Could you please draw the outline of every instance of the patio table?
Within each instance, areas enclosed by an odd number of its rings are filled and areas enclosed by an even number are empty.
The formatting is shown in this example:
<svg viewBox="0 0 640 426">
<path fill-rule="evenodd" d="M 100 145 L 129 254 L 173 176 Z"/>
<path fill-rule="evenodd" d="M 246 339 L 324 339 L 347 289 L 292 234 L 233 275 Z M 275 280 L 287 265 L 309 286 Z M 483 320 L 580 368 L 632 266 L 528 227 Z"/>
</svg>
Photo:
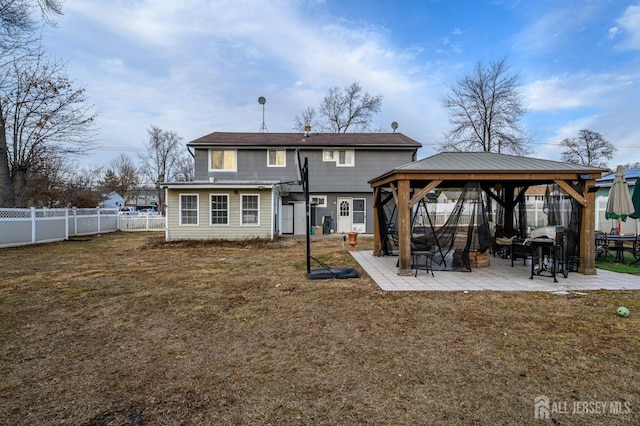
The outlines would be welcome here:
<svg viewBox="0 0 640 426">
<path fill-rule="evenodd" d="M 605 240 L 609 250 L 615 251 L 615 256 L 612 262 L 621 263 L 627 263 L 624 259 L 624 252 L 630 252 L 636 260 L 634 263 L 638 263 L 640 260 L 640 256 L 639 235 L 605 235 L 607 234 L 598 236 L 601 240 Z M 626 246 L 625 243 L 631 243 L 631 246 Z"/>
</svg>

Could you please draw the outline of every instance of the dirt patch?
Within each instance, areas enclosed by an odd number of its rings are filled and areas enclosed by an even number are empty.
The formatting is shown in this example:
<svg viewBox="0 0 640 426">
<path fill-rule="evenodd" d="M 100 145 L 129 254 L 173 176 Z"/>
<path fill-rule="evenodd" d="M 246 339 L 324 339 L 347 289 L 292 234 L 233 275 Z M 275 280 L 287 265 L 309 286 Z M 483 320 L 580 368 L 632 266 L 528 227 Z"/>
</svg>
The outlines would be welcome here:
<svg viewBox="0 0 640 426">
<path fill-rule="evenodd" d="M 572 409 L 575 403 L 613 402 L 621 412 L 551 413 L 555 424 L 640 424 L 640 295 L 636 292 L 584 292 L 563 296 L 544 293 L 445 292 L 384 293 L 355 263 L 339 237 L 312 240 L 313 256 L 334 267 L 357 267 L 360 279 L 307 281 L 304 239 L 164 243 L 164 239 L 143 234 L 113 233 L 94 237 L 89 241 L 14 248 L 0 250 L 0 399 L 0 424 L 158 425 L 248 424 L 534 424 L 534 399 L 541 394 Z M 614 309 L 622 303 L 633 313 L 629 318 L 616 317 Z M 358 238 L 358 250 L 371 249 L 371 239 Z"/>
</svg>

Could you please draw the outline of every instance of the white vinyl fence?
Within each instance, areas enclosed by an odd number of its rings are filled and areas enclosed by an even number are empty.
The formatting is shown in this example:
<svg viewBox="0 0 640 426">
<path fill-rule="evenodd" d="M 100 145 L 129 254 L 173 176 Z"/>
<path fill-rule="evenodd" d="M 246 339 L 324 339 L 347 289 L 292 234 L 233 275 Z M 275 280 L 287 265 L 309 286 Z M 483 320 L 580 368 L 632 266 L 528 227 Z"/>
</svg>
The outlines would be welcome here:
<svg viewBox="0 0 640 426">
<path fill-rule="evenodd" d="M 165 231 L 165 217 L 153 215 L 120 215 L 118 218 L 118 230 L 130 232 L 135 231 Z"/>
<path fill-rule="evenodd" d="M 606 219 L 605 215 L 608 197 L 597 197 L 595 208 L 595 231 L 610 232 L 613 228 L 617 228 L 617 220 Z M 548 223 L 542 200 L 526 203 L 527 215 L 527 224 L 535 227 L 546 226 Z M 447 221 L 456 203 L 435 203 L 433 204 L 428 204 L 429 213 L 434 227 L 440 227 Z M 636 234 L 640 231 L 640 226 L 639 221 L 628 217 L 627 221 L 622 223 L 622 232 L 629 235 Z M 471 214 L 462 212 L 459 223 L 462 227 L 468 225 Z M 425 215 L 422 219 L 419 215 L 417 225 L 428 225 L 428 220 Z M 560 214 L 568 216 L 568 214 L 561 209 Z"/>
<path fill-rule="evenodd" d="M 161 216 L 149 216 L 145 215 L 131 216 L 125 216 L 119 215 L 117 210 L 111 209 L 45 209 L 28 208 L 24 209 L 0 209 L 0 248 L 66 240 L 71 237 L 112 232 L 119 230 L 128 231 L 164 231 L 165 218 Z"/>
</svg>

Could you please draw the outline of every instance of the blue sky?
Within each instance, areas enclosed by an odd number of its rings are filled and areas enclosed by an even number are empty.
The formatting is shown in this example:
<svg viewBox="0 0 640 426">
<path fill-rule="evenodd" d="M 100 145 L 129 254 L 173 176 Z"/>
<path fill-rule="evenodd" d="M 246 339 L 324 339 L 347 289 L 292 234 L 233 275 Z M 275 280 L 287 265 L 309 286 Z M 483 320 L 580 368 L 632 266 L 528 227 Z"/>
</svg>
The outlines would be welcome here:
<svg viewBox="0 0 640 426">
<path fill-rule="evenodd" d="M 367 92 L 384 95 L 382 109 L 374 118 L 373 127 L 390 130 L 391 121 L 399 122 L 398 131 L 424 144 L 418 158 L 433 155 L 448 126 L 448 116 L 440 101 L 452 83 L 472 70 L 477 61 L 487 62 L 506 56 L 513 70 L 520 73 L 527 114 L 524 125 L 535 138 L 533 157 L 559 160 L 561 139 L 577 136 L 580 129 L 596 130 L 619 149 L 609 166 L 640 161 L 640 1 L 612 0 L 419 0 L 413 1 L 293 0 L 252 1 L 248 0 L 64 0 L 64 16 L 57 19 L 57 27 L 44 30 L 45 46 L 53 56 L 67 63 L 68 73 L 77 86 L 86 87 L 89 100 L 98 111 L 98 147 L 82 162 L 103 166 L 123 151 L 135 159 L 148 139 L 147 129 L 152 125 L 179 133 L 184 143 L 214 131 L 258 132 L 262 123 L 262 108 L 256 99 L 266 96 L 265 121 L 269 132 L 291 132 L 295 116 L 309 106 L 316 107 L 331 87 L 344 87 L 358 80 Z"/>
</svg>

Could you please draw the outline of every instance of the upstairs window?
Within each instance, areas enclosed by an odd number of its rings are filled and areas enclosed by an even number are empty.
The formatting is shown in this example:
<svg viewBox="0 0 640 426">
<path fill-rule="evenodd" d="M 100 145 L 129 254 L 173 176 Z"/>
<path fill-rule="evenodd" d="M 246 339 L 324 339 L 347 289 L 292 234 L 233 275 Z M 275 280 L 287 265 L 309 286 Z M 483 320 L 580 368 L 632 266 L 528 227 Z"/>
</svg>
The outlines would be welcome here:
<svg viewBox="0 0 640 426">
<path fill-rule="evenodd" d="M 237 171 L 236 156 L 236 150 L 217 150 L 213 149 L 209 151 L 209 171 Z"/>
<path fill-rule="evenodd" d="M 353 167 L 355 164 L 355 150 L 323 150 L 323 161 L 328 162 L 336 162 L 337 167 Z"/>
<path fill-rule="evenodd" d="M 342 150 L 338 152 L 337 166 L 354 166 L 354 151 L 350 150 Z"/>
<path fill-rule="evenodd" d="M 268 149 L 268 167 L 286 167 L 286 150 L 272 149 Z"/>
</svg>

